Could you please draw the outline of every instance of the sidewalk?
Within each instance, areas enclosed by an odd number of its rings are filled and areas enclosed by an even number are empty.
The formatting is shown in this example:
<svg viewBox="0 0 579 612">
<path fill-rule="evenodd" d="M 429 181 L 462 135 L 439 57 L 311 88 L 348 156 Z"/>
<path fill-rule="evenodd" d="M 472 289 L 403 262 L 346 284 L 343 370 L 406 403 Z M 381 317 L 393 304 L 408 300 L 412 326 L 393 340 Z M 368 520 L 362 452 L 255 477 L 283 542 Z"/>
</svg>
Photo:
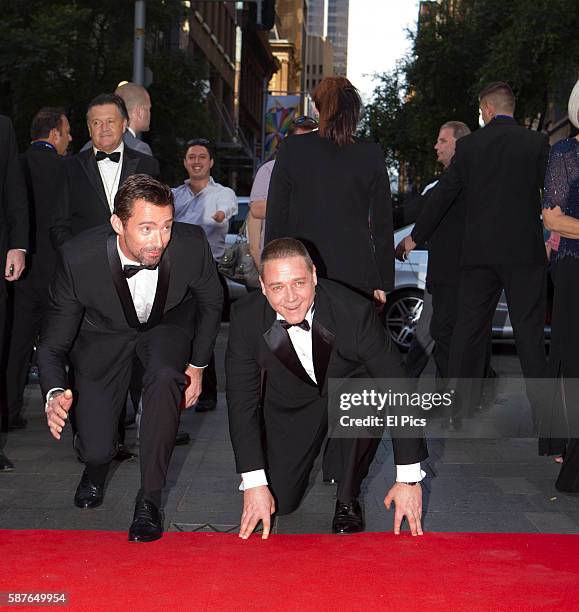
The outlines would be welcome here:
<svg viewBox="0 0 579 612">
<path fill-rule="evenodd" d="M 558 493 L 554 486 L 559 467 L 551 458 L 538 456 L 536 439 L 516 439 L 512 440 L 429 440 L 430 457 L 424 468 L 428 475 L 424 485 L 424 527 L 427 531 L 570 533 L 579 533 L 579 498 Z M 97 529 L 126 531 L 132 519 L 135 495 L 139 486 L 139 460 L 114 465 L 107 484 L 104 503 L 99 509 L 82 511 L 73 506 L 73 496 L 83 468 L 72 451 L 70 429 L 66 430 L 60 442 L 52 439 L 46 426 L 38 387 L 27 387 L 27 430 L 9 433 L 4 451 L 15 465 L 15 472 L 0 473 L 0 529 Z M 189 432 L 192 439 L 188 446 L 176 447 L 169 472 L 165 511 L 165 529 L 175 531 L 235 531 L 239 521 L 242 499 L 228 435 L 225 396 L 220 392 L 217 411 L 210 413 L 183 412 L 181 429 Z M 278 533 L 330 533 L 335 500 L 335 486 L 322 484 L 319 461 L 312 486 L 299 509 L 292 515 L 278 518 L 275 529 Z M 382 500 L 394 477 L 391 443 L 384 440 L 364 485 L 363 498 L 368 531 L 391 531 L 394 512 L 386 512 Z M 227 329 L 224 325 L 218 341 L 217 362 L 221 365 Z M 133 447 L 136 433 L 134 427 L 128 430 L 127 443 Z M 222 383 L 224 374 L 217 372 Z"/>
</svg>

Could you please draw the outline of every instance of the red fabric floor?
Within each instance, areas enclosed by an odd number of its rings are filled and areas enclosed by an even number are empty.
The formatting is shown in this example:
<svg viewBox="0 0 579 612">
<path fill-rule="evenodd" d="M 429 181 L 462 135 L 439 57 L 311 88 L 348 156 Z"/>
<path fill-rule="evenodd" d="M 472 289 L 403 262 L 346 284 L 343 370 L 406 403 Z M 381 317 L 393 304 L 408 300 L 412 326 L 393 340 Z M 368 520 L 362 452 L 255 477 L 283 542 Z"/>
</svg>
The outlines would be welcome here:
<svg viewBox="0 0 579 612">
<path fill-rule="evenodd" d="M 67 592 L 70 601 L 62 610 L 197 610 L 301 610 L 451 610 L 522 610 L 577 609 L 579 605 L 579 536 L 523 534 L 429 534 L 416 538 L 379 533 L 368 533 L 352 536 L 308 535 L 274 535 L 266 542 L 256 537 L 244 542 L 234 535 L 195 533 L 168 533 L 159 541 L 148 544 L 127 543 L 125 532 L 51 531 L 0 530 L 0 593 L 13 592 Z"/>
</svg>

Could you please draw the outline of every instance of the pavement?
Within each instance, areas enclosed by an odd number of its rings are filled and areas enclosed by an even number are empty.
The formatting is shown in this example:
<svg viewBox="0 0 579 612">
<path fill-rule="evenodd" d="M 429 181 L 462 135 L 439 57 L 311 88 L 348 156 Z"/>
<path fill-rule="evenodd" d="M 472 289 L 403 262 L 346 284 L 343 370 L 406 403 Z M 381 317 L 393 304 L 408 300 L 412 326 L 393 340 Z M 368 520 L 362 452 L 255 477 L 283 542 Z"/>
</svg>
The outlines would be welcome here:
<svg viewBox="0 0 579 612">
<path fill-rule="evenodd" d="M 429 532 L 518 532 L 579 534 L 579 497 L 558 493 L 553 486 L 560 467 L 551 458 L 538 456 L 536 438 L 464 440 L 458 439 L 429 440 L 430 457 L 423 465 L 425 470 L 423 527 Z M 25 414 L 29 424 L 26 429 L 8 433 L 3 450 L 16 466 L 13 472 L 0 473 L 0 529 L 74 529 L 126 531 L 131 522 L 136 492 L 139 487 L 139 460 L 114 464 L 109 474 L 103 506 L 93 510 L 79 510 L 73 504 L 73 498 L 83 467 L 76 459 L 68 428 L 59 442 L 50 437 L 43 414 L 43 403 L 37 385 L 28 385 L 26 392 Z M 242 502 L 228 431 L 225 398 L 223 391 L 223 358 L 228 326 L 225 322 L 218 338 L 216 353 L 221 387 L 217 410 L 209 413 L 183 412 L 180 429 L 191 433 L 191 442 L 186 446 L 176 447 L 172 458 L 165 496 L 165 529 L 173 531 L 206 531 L 235 532 L 238 527 Z M 335 499 L 335 486 L 322 483 L 319 460 L 313 473 L 311 486 L 299 509 L 292 515 L 277 518 L 273 531 L 280 533 L 330 533 Z M 393 524 L 393 512 L 384 510 L 383 499 L 395 475 L 391 442 L 387 438 L 382 441 L 368 478 L 364 482 L 362 498 L 368 531 L 391 531 Z M 513 346 L 507 344 L 494 347 L 493 365 L 500 375 L 513 375 L 520 371 Z M 518 413 L 525 410 L 525 400 L 519 397 L 502 397 L 502 410 Z M 135 426 L 128 430 L 127 443 L 138 453 Z M 424 375 L 432 375 L 432 366 Z"/>
</svg>

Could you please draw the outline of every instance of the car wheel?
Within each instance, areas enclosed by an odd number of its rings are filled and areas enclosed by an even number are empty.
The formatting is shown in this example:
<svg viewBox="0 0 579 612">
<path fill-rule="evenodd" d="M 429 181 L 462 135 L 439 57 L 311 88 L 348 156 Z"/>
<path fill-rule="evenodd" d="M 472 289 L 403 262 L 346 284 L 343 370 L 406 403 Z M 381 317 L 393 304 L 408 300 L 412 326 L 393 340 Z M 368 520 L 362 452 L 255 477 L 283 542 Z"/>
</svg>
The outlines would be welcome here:
<svg viewBox="0 0 579 612">
<path fill-rule="evenodd" d="M 389 295 L 383 312 L 384 322 L 390 336 L 393 341 L 401 351 L 407 352 L 415 335 L 416 325 L 422 311 L 423 305 L 423 292 L 418 289 L 406 289 Z"/>
</svg>

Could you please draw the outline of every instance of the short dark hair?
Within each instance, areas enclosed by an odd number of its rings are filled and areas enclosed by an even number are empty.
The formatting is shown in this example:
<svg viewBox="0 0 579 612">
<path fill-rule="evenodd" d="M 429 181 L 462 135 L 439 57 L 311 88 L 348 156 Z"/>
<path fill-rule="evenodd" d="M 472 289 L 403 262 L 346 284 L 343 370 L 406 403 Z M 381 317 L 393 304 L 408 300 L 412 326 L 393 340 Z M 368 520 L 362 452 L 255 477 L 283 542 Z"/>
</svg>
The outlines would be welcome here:
<svg viewBox="0 0 579 612">
<path fill-rule="evenodd" d="M 273 240 L 266 245 L 262 251 L 259 269 L 260 277 L 263 273 L 264 265 L 268 261 L 293 257 L 302 257 L 306 262 L 308 268 L 311 272 L 313 269 L 313 262 L 306 248 L 302 242 L 294 238 L 290 238 L 286 237 Z"/>
<path fill-rule="evenodd" d="M 65 114 L 64 110 L 62 108 L 54 107 L 43 107 L 37 112 L 32 121 L 30 131 L 31 140 L 33 141 L 49 137 L 51 129 L 56 129 L 61 133 L 62 127 L 62 119 Z"/>
<path fill-rule="evenodd" d="M 497 109 L 502 110 L 514 111 L 516 103 L 516 99 L 512 89 L 506 82 L 499 81 L 490 83 L 483 88 L 479 94 L 479 102 L 481 102 L 485 99 L 490 99 L 492 103 Z"/>
<path fill-rule="evenodd" d="M 129 117 L 127 109 L 124 100 L 120 96 L 113 94 L 107 93 L 100 94 L 92 99 L 87 108 L 87 112 L 86 116 L 88 121 L 88 114 L 91 109 L 96 106 L 101 106 L 110 104 L 115 105 L 118 109 L 120 113 L 122 118 L 128 121 Z"/>
<path fill-rule="evenodd" d="M 169 206 L 174 207 L 174 202 L 173 195 L 170 187 L 146 174 L 136 174 L 128 177 L 123 184 L 118 190 L 115 196 L 113 213 L 118 216 L 124 226 L 132 215 L 134 202 L 139 199 L 143 199 L 149 203 L 162 207 Z"/>
<path fill-rule="evenodd" d="M 201 146 L 205 148 L 208 152 L 210 159 L 214 159 L 215 155 L 213 146 L 212 142 L 208 139 L 204 138 L 195 138 L 186 142 L 184 149 L 183 156 L 185 158 L 190 147 L 197 146 Z"/>
</svg>

